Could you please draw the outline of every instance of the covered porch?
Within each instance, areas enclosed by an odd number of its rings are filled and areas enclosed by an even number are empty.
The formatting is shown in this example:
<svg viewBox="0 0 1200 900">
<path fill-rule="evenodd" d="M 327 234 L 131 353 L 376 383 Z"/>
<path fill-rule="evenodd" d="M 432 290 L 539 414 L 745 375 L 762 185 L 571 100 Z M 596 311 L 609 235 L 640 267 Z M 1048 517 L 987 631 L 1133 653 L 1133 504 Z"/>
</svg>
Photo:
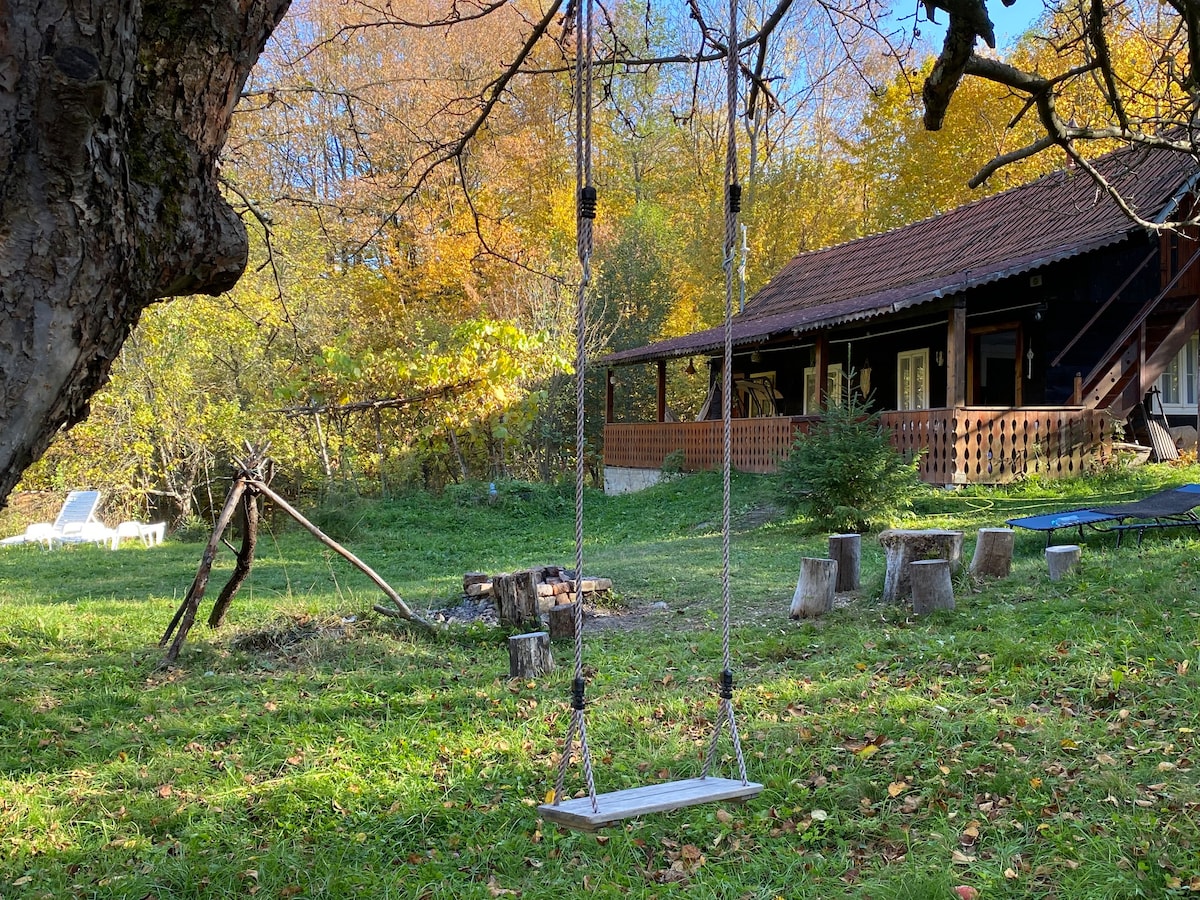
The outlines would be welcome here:
<svg viewBox="0 0 1200 900">
<path fill-rule="evenodd" d="M 1105 411 L 1076 406 L 1025 408 L 961 406 L 882 413 L 882 424 L 889 430 L 893 445 L 903 453 L 920 454 L 919 475 L 925 482 L 938 485 L 1001 484 L 1026 476 L 1064 477 L 1079 474 L 1111 457 L 1113 452 L 1114 422 Z M 604 430 L 604 458 L 607 487 L 610 469 L 617 490 L 624 476 L 636 483 L 637 473 L 660 472 L 670 456 L 682 471 L 694 472 L 719 468 L 722 454 L 722 424 L 720 419 L 690 422 L 607 423 Z M 755 473 L 773 473 L 791 450 L 797 435 L 808 431 L 816 416 L 734 418 L 732 422 L 732 468 Z"/>
</svg>

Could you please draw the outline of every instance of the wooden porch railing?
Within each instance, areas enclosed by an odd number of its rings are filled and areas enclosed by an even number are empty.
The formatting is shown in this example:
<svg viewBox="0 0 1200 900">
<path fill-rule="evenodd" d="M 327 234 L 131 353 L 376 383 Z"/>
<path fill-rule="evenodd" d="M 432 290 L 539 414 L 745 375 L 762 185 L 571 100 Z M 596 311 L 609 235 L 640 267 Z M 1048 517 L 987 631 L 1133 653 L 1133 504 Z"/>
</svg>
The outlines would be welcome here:
<svg viewBox="0 0 1200 900">
<path fill-rule="evenodd" d="M 604 434 L 604 462 L 606 466 L 659 469 L 670 454 L 682 452 L 681 470 L 692 472 L 719 468 L 722 463 L 722 423 L 719 419 L 698 422 L 606 424 Z M 742 471 L 761 474 L 775 472 L 779 462 L 790 453 L 797 433 L 805 432 L 816 417 L 757 417 L 733 419 L 731 423 L 732 468 Z"/>
<path fill-rule="evenodd" d="M 965 407 L 883 413 L 881 421 L 891 432 L 893 445 L 905 453 L 922 453 L 918 471 L 922 480 L 932 484 L 1005 483 L 1033 473 L 1052 478 L 1078 474 L 1112 454 L 1113 426 L 1106 412 L 1079 407 L 1025 408 Z M 684 471 L 704 471 L 721 465 L 721 421 L 677 423 L 611 424 L 605 426 L 604 463 L 609 466 L 660 470 L 668 456 L 681 451 L 680 467 Z M 757 473 L 774 472 L 793 447 L 796 434 L 806 432 L 816 417 L 736 418 L 732 424 L 732 466 L 738 470 Z"/>
</svg>

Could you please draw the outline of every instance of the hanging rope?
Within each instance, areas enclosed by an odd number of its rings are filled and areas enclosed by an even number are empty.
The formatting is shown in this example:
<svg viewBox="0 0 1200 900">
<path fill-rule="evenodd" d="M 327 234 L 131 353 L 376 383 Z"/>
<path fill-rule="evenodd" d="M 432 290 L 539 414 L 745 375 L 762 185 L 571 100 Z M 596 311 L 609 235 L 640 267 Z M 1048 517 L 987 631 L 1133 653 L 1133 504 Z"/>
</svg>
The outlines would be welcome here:
<svg viewBox="0 0 1200 900">
<path fill-rule="evenodd" d="M 592 114 L 593 0 L 575 0 L 576 55 L 574 97 L 576 133 L 577 254 L 581 271 L 576 300 L 576 424 L 574 629 L 574 675 L 572 688 L 571 719 L 556 781 L 554 802 L 557 806 L 563 798 L 565 779 L 573 753 L 574 739 L 578 737 L 586 785 L 593 812 L 598 811 L 591 756 L 587 741 L 584 710 L 586 681 L 583 674 L 583 518 L 585 469 L 585 437 L 586 301 L 591 279 L 591 259 L 593 247 L 593 223 L 598 199 L 592 181 Z"/>
<path fill-rule="evenodd" d="M 733 709 L 734 676 L 732 671 L 731 640 L 731 575 L 730 552 L 731 516 L 731 433 L 733 381 L 732 376 L 732 319 L 735 290 L 736 250 L 742 187 L 739 182 L 736 139 L 738 66 L 737 46 L 738 18 L 737 0 L 729 0 L 729 26 L 727 40 L 726 92 L 727 96 L 727 143 L 725 181 L 726 205 L 724 251 L 725 296 L 724 351 L 722 371 L 723 482 L 722 529 L 722 639 L 723 669 L 720 676 L 719 707 L 702 776 L 707 777 L 716 759 L 719 738 L 724 724 L 728 724 L 742 784 L 747 784 L 747 772 Z"/>
</svg>

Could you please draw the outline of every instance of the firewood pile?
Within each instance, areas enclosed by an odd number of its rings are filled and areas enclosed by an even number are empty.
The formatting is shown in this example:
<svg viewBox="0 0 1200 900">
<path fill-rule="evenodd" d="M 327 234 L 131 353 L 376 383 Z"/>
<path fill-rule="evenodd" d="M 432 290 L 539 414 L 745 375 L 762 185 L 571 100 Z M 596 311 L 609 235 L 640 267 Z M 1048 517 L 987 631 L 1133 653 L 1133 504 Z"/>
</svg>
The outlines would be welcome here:
<svg viewBox="0 0 1200 900">
<path fill-rule="evenodd" d="M 492 576 L 478 572 L 466 573 L 463 578 L 463 593 L 466 598 L 477 601 L 489 599 L 495 604 L 501 622 L 515 625 L 542 618 L 554 607 L 572 605 L 576 600 L 574 572 L 559 566 L 544 566 Z M 612 590 L 612 579 L 596 577 L 584 579 L 580 585 L 580 592 L 585 603 L 603 603 Z"/>
</svg>

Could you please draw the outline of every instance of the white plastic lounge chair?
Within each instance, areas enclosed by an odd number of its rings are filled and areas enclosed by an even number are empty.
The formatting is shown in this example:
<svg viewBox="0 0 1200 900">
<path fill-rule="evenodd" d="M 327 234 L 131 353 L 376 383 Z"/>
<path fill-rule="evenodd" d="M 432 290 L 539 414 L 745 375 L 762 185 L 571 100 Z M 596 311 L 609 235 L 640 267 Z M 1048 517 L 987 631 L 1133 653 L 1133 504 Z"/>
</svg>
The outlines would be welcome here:
<svg viewBox="0 0 1200 900">
<path fill-rule="evenodd" d="M 0 546 L 8 546 L 32 543 L 41 543 L 46 549 L 50 549 L 55 533 L 52 523 L 41 522 L 29 525 L 23 534 L 10 537 L 0 540 Z"/>
<path fill-rule="evenodd" d="M 56 533 L 52 539 L 52 545 L 57 545 L 87 543 L 113 548 L 115 541 L 115 530 L 107 527 L 102 522 L 90 521 L 77 525 L 68 525 L 62 533 Z"/>
<path fill-rule="evenodd" d="M 123 538 L 137 538 L 147 547 L 151 547 L 161 543 L 165 534 L 166 523 L 162 522 L 149 524 L 135 521 L 125 521 L 118 524 L 114 532 L 112 540 L 112 549 L 118 549 Z"/>
</svg>

